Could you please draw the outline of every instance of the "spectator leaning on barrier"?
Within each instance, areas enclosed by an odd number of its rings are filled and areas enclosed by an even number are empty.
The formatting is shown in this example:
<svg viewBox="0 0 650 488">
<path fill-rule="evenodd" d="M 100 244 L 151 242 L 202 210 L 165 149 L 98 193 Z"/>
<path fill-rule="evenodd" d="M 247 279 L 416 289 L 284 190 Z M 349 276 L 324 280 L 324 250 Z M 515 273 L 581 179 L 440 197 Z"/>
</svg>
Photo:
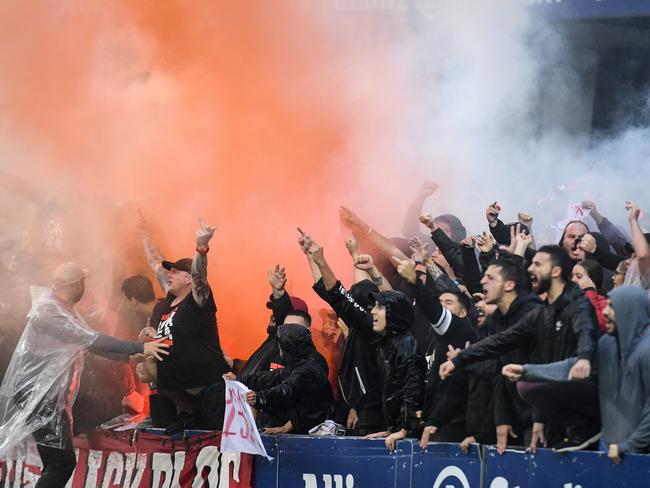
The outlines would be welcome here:
<svg viewBox="0 0 650 488">
<path fill-rule="evenodd" d="M 620 461 L 620 456 L 627 452 L 646 453 L 650 451 L 650 328 L 649 300 L 646 291 L 639 287 L 631 286 L 624 286 L 610 292 L 607 306 L 603 313 L 608 331 L 600 340 L 598 346 L 599 380 L 603 433 L 604 440 L 609 450 L 608 456 L 616 462 Z"/>
<path fill-rule="evenodd" d="M 595 353 L 598 327 L 595 313 L 592 306 L 578 286 L 570 281 L 572 264 L 566 252 L 558 246 L 543 246 L 536 254 L 529 269 L 535 292 L 547 294 L 546 304 L 528 313 L 515 325 L 505 331 L 487 338 L 471 346 L 441 366 L 440 375 L 444 379 L 456 369 L 468 364 L 501 355 L 518 347 L 529 345 L 531 362 L 539 364 L 550 363 L 576 356 L 578 360 L 570 370 L 567 380 L 578 380 L 559 382 L 550 384 L 518 383 L 518 391 L 524 399 L 533 406 L 533 431 L 530 450 L 535 450 L 539 440 L 546 446 L 544 424 L 548 421 L 564 423 L 565 439 L 555 446 L 560 450 L 575 449 L 585 447 L 597 440 L 600 429 L 596 383 L 589 379 L 592 370 L 591 365 Z"/>
<path fill-rule="evenodd" d="M 335 276 L 324 256 L 322 247 L 303 232 L 299 242 L 303 250 L 310 258 L 310 266 L 312 263 L 318 268 L 326 290 L 328 301 L 336 313 L 350 328 L 357 327 L 370 337 L 375 345 L 380 379 L 382 408 L 388 430 L 371 434 L 366 438 L 386 438 L 386 446 L 393 451 L 397 441 L 406 437 L 417 425 L 419 421 L 417 413 L 422 407 L 425 367 L 424 359 L 417 353 L 417 342 L 409 331 L 415 318 L 411 301 L 402 292 L 394 291 L 372 292 L 369 297 L 370 313 L 356 302 Z"/>
</svg>

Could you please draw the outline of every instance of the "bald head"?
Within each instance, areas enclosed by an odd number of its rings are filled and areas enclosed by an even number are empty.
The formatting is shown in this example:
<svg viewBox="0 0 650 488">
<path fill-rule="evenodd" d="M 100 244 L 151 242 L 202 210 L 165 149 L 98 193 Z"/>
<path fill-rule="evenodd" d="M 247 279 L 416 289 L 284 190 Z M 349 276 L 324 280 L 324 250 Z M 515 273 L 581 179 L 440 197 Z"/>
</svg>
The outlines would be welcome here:
<svg viewBox="0 0 650 488">
<path fill-rule="evenodd" d="M 81 300 L 85 290 L 84 282 L 86 277 L 86 272 L 78 264 L 71 262 L 65 262 L 58 266 L 55 271 L 52 280 L 52 288 L 56 294 L 60 298 L 73 304 Z"/>
</svg>

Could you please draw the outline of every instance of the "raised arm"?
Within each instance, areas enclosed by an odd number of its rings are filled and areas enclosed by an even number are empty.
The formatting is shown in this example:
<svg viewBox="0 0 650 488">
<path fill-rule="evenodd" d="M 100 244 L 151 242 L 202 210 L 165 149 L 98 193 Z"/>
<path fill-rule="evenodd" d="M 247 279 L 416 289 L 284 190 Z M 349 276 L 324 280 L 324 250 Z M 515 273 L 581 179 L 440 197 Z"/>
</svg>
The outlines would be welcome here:
<svg viewBox="0 0 650 488">
<path fill-rule="evenodd" d="M 629 256 L 624 246 L 627 242 L 627 237 L 614 225 L 598 211 L 595 202 L 586 200 L 581 203 L 581 207 L 590 211 L 590 215 L 597 225 L 599 230 L 618 254 L 622 256 Z"/>
<path fill-rule="evenodd" d="M 339 213 L 341 221 L 347 228 L 351 230 L 357 240 L 361 245 L 365 242 L 376 248 L 386 257 L 390 260 L 393 256 L 402 259 L 407 259 L 406 255 L 386 237 L 374 230 L 353 212 L 342 206 Z"/>
<path fill-rule="evenodd" d="M 162 266 L 163 257 L 156 246 L 153 243 L 151 236 L 150 230 L 144 217 L 141 211 L 138 211 L 139 217 L 137 228 L 143 243 L 145 256 L 149 266 L 155 274 L 158 282 L 164 292 L 167 293 L 168 289 L 168 278 L 167 271 Z"/>
<path fill-rule="evenodd" d="M 638 221 L 640 214 L 640 208 L 633 202 L 627 202 L 625 207 L 629 212 L 629 217 L 632 239 L 632 243 L 636 257 L 638 260 L 639 274 L 644 287 L 649 288 L 650 286 L 650 246 L 647 241 L 640 226 Z"/>
<path fill-rule="evenodd" d="M 207 278 L 207 254 L 209 250 L 209 241 L 213 236 L 216 228 L 206 224 L 199 218 L 199 228 L 196 232 L 196 251 L 192 263 L 191 275 L 192 283 L 192 293 L 195 301 L 201 308 L 207 301 L 211 292 Z"/>
<path fill-rule="evenodd" d="M 423 223 L 431 232 L 431 239 L 436 245 L 451 268 L 457 277 L 462 278 L 463 265 L 462 258 L 462 254 L 459 245 L 450 239 L 445 232 L 438 228 L 434 221 L 433 217 L 429 214 L 424 214 L 419 217 L 421 223 Z"/>
<path fill-rule="evenodd" d="M 409 238 L 412 236 L 416 236 L 422 239 L 426 237 L 420 230 L 419 221 L 418 219 L 422 212 L 423 205 L 427 198 L 437 191 L 439 187 L 437 183 L 430 181 L 425 181 L 421 186 L 417 193 L 415 198 L 407 210 L 402 227 L 402 234 L 405 238 Z"/>
<path fill-rule="evenodd" d="M 358 283 L 364 280 L 371 280 L 370 274 L 364 269 L 356 264 L 356 260 L 360 255 L 356 238 L 352 237 L 345 240 L 345 244 L 348 251 L 351 257 L 353 262 L 354 276 L 354 283 Z"/>
<path fill-rule="evenodd" d="M 298 242 L 302 250 L 306 257 L 315 283 L 319 282 L 322 278 L 321 272 L 319 268 L 316 264 L 310 252 L 309 252 L 313 242 L 312 238 L 304 232 L 301 228 L 297 228 L 297 229 L 301 235 Z"/>
<path fill-rule="evenodd" d="M 392 290 L 392 287 L 386 278 L 381 273 L 374 263 L 372 256 L 368 255 L 359 255 L 355 258 L 354 263 L 355 269 L 362 270 L 378 288 L 381 291 L 388 291 Z"/>
</svg>

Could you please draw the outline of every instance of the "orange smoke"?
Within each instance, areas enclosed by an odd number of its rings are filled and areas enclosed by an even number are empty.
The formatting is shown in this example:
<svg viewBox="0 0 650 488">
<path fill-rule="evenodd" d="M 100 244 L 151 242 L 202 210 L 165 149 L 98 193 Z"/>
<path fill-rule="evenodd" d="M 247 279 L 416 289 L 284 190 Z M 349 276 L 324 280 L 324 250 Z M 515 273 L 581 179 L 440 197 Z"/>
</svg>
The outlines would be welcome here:
<svg viewBox="0 0 650 488">
<path fill-rule="evenodd" d="M 136 1 L 111 3 L 50 0 L 33 4 L 6 2 L 0 8 L 0 109 L 9 141 L 25 156 L 26 165 L 9 166 L 18 172 L 30 167 L 29 177 L 47 186 L 53 177 L 63 181 L 69 193 L 78 195 L 77 204 L 96 210 L 95 222 L 121 250 L 121 275 L 144 269 L 134 229 L 137 209 L 141 209 L 154 226 L 154 237 L 168 258 L 191 256 L 197 216 L 218 227 L 210 252 L 210 280 L 217 302 L 223 348 L 233 357 L 246 357 L 262 340 L 269 314 L 264 305 L 270 291 L 265 274 L 276 262 L 287 266 L 290 291 L 308 300 L 317 323 L 317 307 L 323 306 L 311 291 L 311 277 L 296 242 L 298 224 L 326 243 L 326 254 L 334 259 L 343 278 L 350 278 L 349 262 L 343 258 L 335 206 L 341 203 L 358 202 L 354 183 L 361 170 L 348 148 L 353 126 L 364 126 L 382 144 L 393 135 L 398 101 L 386 91 L 399 81 L 391 68 L 370 44 L 346 53 L 335 24 L 308 2 L 236 1 Z M 352 92 L 346 86 L 355 64 L 362 64 L 366 78 L 358 79 Z"/>
</svg>

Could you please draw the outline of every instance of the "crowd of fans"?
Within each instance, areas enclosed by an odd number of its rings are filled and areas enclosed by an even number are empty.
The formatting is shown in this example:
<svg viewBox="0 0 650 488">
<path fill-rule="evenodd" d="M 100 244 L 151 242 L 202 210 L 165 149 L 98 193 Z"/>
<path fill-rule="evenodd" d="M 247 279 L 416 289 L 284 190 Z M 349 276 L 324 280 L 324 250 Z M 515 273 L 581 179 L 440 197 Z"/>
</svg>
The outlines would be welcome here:
<svg viewBox="0 0 650 488">
<path fill-rule="evenodd" d="M 162 344 L 154 355 L 141 348 L 120 366 L 98 357 L 87 382 L 114 383 L 113 401 L 98 402 L 107 418 L 124 410 L 152 418 L 149 424 L 173 432 L 185 429 L 221 429 L 225 406 L 224 379 L 237 379 L 250 388 L 247 399 L 255 413 L 259 428 L 267 434 L 307 434 L 318 430 L 327 419 L 343 425 L 346 435 L 383 438 L 390 451 L 401 438 L 418 438 L 423 448 L 431 441 L 458 442 L 466 451 L 472 443 L 495 444 L 501 454 L 507 446 L 550 447 L 560 452 L 603 447 L 615 463 L 628 452 L 642 453 L 650 451 L 650 235 L 641 232 L 639 206 L 628 201 L 629 229 L 623 230 L 601 215 L 593 202 L 581 202 L 598 228 L 591 230 L 584 221 L 569 221 L 558 244 L 536 245 L 531 216 L 520 213 L 516 222 L 503 223 L 498 202 L 489 203 L 485 211 L 487 231 L 470 237 L 459 218 L 448 213 L 434 217 L 421 213 L 424 200 L 435 191 L 437 185 L 426 182 L 406 214 L 402 236 L 389 238 L 372 228 L 351 210 L 342 207 L 339 218 L 353 236 L 345 241 L 354 271 L 354 282 L 342 284 L 316 237 L 299 228 L 298 243 L 313 277 L 313 292 L 329 306 L 321 317 L 335 332 L 327 354 L 312 336 L 310 311 L 305 301 L 286 292 L 287 271 L 279 265 L 268 272 L 270 317 L 266 339 L 247 360 L 229 358 L 220 347 L 215 299 L 207 280 L 207 258 L 214 229 L 202 223 L 197 232 L 195 257 L 166 262 L 159 253 L 145 225 L 140 228 L 146 257 L 166 296 L 157 299 L 150 279 L 137 275 L 122 283 L 123 313 L 129 313 L 135 328 L 130 340 Z M 93 401 L 81 393 L 75 411 L 80 420 Z M 107 321 L 97 317 L 89 323 L 99 330 Z M 420 233 L 422 223 L 431 235 Z"/>
</svg>

